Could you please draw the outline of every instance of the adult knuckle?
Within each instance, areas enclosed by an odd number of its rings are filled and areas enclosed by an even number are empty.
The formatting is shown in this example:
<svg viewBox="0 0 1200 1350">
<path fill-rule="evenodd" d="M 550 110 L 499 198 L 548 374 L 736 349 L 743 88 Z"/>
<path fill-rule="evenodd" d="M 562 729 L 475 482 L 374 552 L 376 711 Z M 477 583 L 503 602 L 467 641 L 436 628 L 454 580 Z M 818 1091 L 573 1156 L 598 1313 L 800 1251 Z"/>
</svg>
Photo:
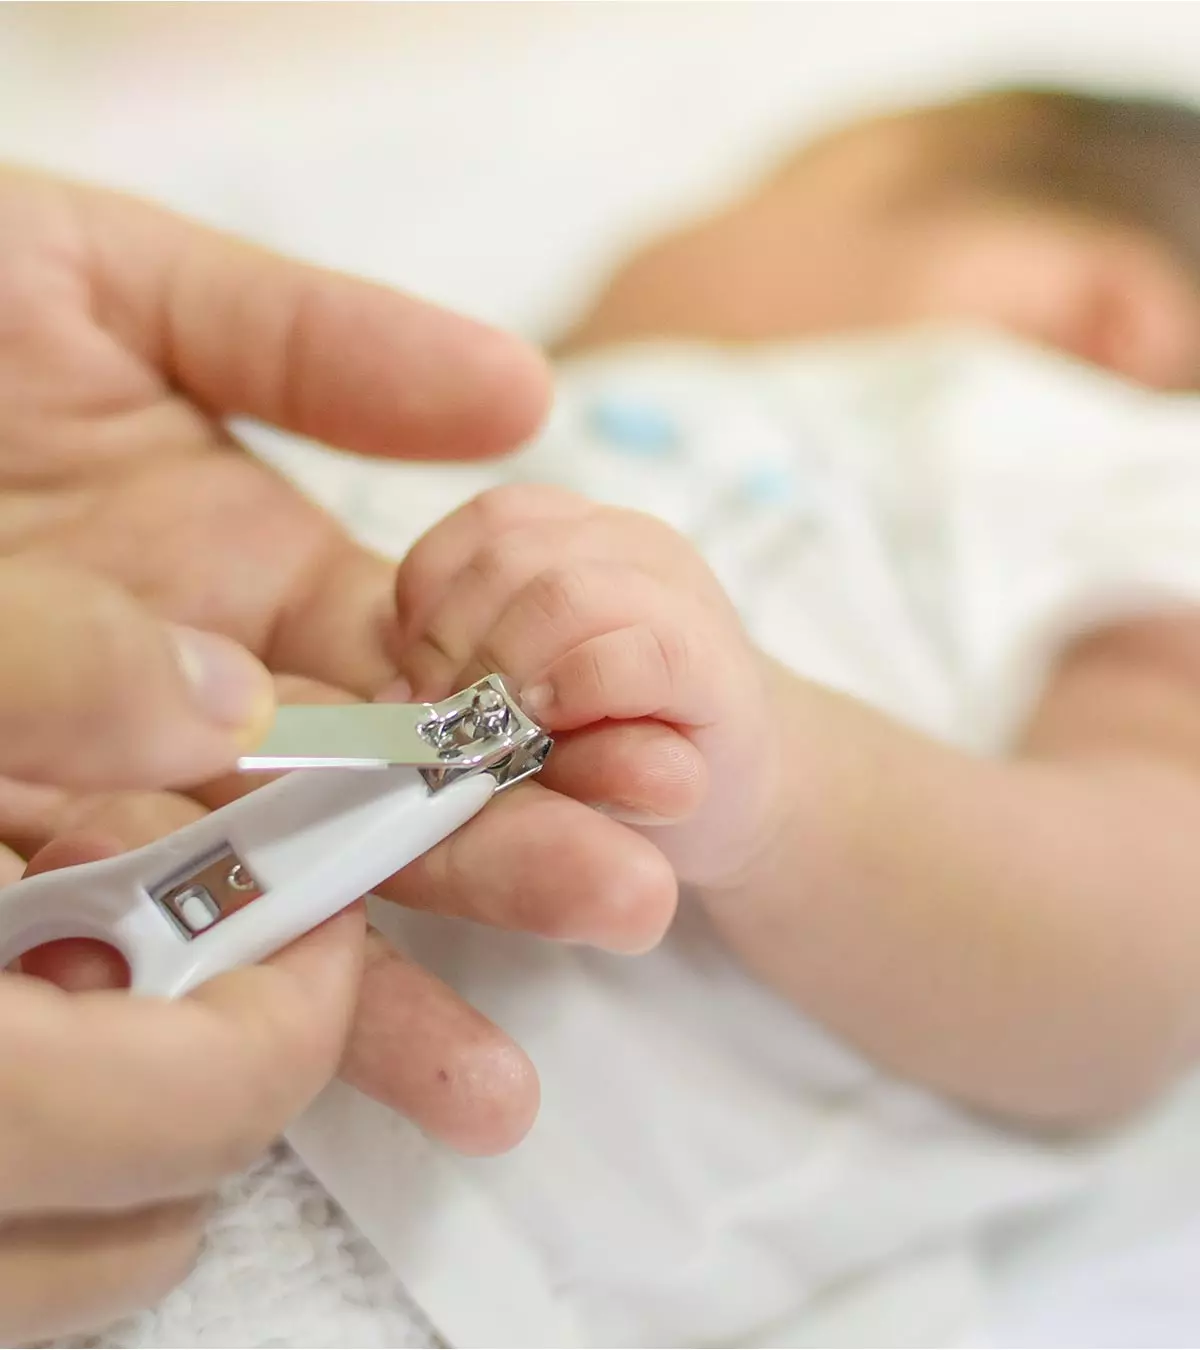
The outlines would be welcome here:
<svg viewBox="0 0 1200 1350">
<path fill-rule="evenodd" d="M 277 1134 L 283 1122 L 273 1108 L 277 1094 L 269 1071 L 257 1075 L 230 1067 L 231 1071 L 226 1080 L 223 1102 L 197 1128 L 186 1146 L 192 1161 L 186 1173 L 189 1186 L 197 1188 L 215 1184 L 223 1178 L 238 1174 L 254 1163 Z"/>
<path fill-rule="evenodd" d="M 208 1203 L 194 1200 L 169 1203 L 111 1217 L 80 1215 L 49 1219 L 36 1215 L 17 1220 L 6 1227 L 0 1251 L 0 1337 L 6 1345 L 44 1343 L 52 1339 L 81 1334 L 158 1302 L 187 1278 L 199 1255 Z"/>
<path fill-rule="evenodd" d="M 255 1162 L 336 1068 L 337 1044 L 333 1037 L 322 1038 L 321 1029 L 299 1013 L 297 1025 L 262 1037 L 258 1051 L 246 1055 L 228 1080 L 225 1111 L 214 1123 L 209 1145 L 212 1172 L 216 1177 L 239 1173 Z"/>
<path fill-rule="evenodd" d="M 200 1202 L 191 1202 L 171 1209 L 172 1222 L 167 1230 L 157 1235 L 148 1248 L 150 1254 L 143 1271 L 137 1273 L 125 1291 L 125 1297 L 131 1310 L 159 1301 L 182 1283 L 195 1267 L 203 1240 L 207 1207 Z"/>
<path fill-rule="evenodd" d="M 214 1141 L 210 1154 L 208 1174 L 214 1181 L 240 1174 L 252 1166 L 262 1155 L 280 1132 L 282 1125 L 268 1124 L 261 1115 L 243 1120 L 226 1122 L 220 1136 Z"/>
</svg>

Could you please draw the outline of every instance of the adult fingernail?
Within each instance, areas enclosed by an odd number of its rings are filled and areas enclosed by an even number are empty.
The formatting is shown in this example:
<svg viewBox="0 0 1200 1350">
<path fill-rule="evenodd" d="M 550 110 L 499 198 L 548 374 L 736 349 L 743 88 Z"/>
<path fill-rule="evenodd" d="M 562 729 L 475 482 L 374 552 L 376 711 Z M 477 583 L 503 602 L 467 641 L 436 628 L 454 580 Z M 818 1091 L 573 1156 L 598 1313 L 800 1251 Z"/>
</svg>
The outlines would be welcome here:
<svg viewBox="0 0 1200 1350">
<path fill-rule="evenodd" d="M 242 731 L 246 740 L 261 735 L 273 716 L 275 700 L 273 683 L 268 672 L 244 647 L 221 635 L 177 625 L 169 625 L 168 630 L 176 649 L 180 665 L 197 705 L 208 719 L 223 726 Z"/>
</svg>

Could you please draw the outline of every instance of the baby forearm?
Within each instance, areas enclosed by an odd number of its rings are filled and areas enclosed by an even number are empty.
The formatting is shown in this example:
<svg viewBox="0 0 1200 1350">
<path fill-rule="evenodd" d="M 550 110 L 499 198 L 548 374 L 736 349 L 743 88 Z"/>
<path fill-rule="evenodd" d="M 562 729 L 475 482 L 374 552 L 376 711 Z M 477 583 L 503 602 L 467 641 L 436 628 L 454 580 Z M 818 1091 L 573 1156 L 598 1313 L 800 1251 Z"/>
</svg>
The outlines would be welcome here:
<svg viewBox="0 0 1200 1350">
<path fill-rule="evenodd" d="M 752 873 L 706 895 L 707 906 L 726 939 L 753 971 L 885 1066 L 982 1107 L 1046 1122 L 1097 1119 L 1133 1105 L 1177 1071 L 1200 1046 L 1200 801 L 1200 776 L 1168 764 L 991 762 L 971 759 L 899 727 L 861 705 L 778 672 L 775 676 L 792 780 L 786 785 L 787 817 Z"/>
</svg>

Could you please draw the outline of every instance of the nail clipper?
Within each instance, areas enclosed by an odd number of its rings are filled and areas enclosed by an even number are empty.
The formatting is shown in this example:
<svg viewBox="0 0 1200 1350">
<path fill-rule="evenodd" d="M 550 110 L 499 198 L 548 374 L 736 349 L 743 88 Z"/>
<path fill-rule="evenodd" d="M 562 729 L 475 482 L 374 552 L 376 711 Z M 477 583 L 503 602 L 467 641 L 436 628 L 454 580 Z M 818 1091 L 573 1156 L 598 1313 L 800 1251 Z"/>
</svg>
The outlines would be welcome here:
<svg viewBox="0 0 1200 1350">
<path fill-rule="evenodd" d="M 553 742 L 521 709 L 499 676 L 492 675 L 438 704 L 283 705 L 265 742 L 239 761 L 239 769 L 290 772 L 159 841 L 119 856 L 31 877 L 0 891 L 0 966 L 42 943 L 67 937 L 91 937 L 117 948 L 130 966 L 132 992 L 175 998 L 230 969 L 260 961 L 346 907 L 441 841 L 481 810 L 494 794 L 540 771 Z"/>
</svg>

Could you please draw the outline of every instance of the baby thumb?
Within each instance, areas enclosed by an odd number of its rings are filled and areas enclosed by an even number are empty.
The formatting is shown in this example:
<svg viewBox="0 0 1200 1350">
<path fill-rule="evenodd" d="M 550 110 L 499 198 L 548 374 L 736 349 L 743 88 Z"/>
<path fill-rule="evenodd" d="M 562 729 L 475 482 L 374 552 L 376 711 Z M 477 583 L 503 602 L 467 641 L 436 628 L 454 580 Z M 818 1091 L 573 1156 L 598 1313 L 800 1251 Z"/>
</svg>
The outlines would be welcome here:
<svg viewBox="0 0 1200 1350">
<path fill-rule="evenodd" d="M 79 789 L 159 788 L 195 783 L 229 769 L 238 755 L 263 735 L 274 713 L 273 683 L 267 670 L 246 650 L 223 636 L 164 624 L 119 586 L 90 573 L 14 559 L 0 561 L 0 776 Z"/>
</svg>

